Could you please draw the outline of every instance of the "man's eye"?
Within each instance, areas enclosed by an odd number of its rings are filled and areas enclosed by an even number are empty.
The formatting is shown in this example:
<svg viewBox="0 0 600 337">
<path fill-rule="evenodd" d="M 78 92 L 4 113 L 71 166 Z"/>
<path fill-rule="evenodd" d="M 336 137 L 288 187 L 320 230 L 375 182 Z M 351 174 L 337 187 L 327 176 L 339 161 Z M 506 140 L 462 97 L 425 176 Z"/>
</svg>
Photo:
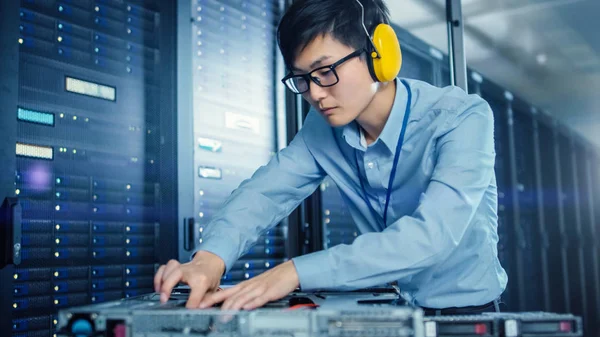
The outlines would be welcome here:
<svg viewBox="0 0 600 337">
<path fill-rule="evenodd" d="M 333 72 L 329 69 L 326 69 L 322 70 L 318 72 L 319 76 L 327 76 L 331 74 Z"/>
</svg>

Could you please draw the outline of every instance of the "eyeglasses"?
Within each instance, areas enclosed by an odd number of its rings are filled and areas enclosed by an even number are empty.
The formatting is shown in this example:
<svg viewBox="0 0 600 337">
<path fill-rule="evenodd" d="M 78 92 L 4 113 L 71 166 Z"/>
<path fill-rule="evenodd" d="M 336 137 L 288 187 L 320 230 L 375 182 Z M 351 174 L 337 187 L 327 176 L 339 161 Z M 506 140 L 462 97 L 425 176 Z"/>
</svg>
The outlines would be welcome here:
<svg viewBox="0 0 600 337">
<path fill-rule="evenodd" d="M 334 63 L 330 65 L 317 68 L 313 70 L 309 73 L 296 75 L 291 73 L 281 80 L 289 90 L 296 94 L 301 94 L 307 92 L 310 87 L 310 81 L 312 81 L 320 87 L 331 87 L 339 82 L 339 78 L 335 68 L 347 61 L 362 54 L 366 50 L 362 49 L 361 50 L 357 50 Z"/>
</svg>

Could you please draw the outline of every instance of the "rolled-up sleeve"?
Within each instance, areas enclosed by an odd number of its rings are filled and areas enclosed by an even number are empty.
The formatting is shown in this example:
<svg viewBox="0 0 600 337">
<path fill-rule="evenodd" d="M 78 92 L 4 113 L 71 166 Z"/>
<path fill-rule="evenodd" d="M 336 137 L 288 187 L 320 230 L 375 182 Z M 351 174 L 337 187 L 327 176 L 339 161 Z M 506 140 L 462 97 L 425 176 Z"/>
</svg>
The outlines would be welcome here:
<svg viewBox="0 0 600 337">
<path fill-rule="evenodd" d="M 362 234 L 350 245 L 339 245 L 326 250 L 292 259 L 299 274 L 302 290 L 327 289 L 350 290 L 383 284 L 394 281 L 407 282 L 415 275 L 424 270 L 443 262 L 459 244 L 481 201 L 484 193 L 489 186 L 493 175 L 495 158 L 493 133 L 494 129 L 493 115 L 487 103 L 482 102 L 466 109 L 452 118 L 437 140 L 437 161 L 431 179 L 425 192 L 421 194 L 419 205 L 413 214 L 400 218 L 382 232 Z"/>
</svg>

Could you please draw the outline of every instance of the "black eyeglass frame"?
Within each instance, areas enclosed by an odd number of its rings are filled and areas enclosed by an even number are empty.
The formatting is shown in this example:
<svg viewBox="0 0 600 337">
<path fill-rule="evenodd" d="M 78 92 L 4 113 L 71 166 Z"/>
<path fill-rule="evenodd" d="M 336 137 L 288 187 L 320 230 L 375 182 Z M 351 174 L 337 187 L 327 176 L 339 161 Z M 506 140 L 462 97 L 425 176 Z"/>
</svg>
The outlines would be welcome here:
<svg viewBox="0 0 600 337">
<path fill-rule="evenodd" d="M 363 49 L 359 49 L 344 57 L 333 64 L 320 67 L 313 70 L 308 73 L 302 74 L 296 74 L 290 73 L 281 80 L 284 85 L 292 92 L 295 94 L 302 94 L 310 90 L 310 85 L 308 85 L 306 90 L 297 92 L 291 88 L 285 83 L 292 78 L 302 78 L 308 83 L 311 81 L 321 87 L 330 87 L 336 85 L 339 81 L 339 77 L 335 69 L 335 68 L 339 66 L 345 62 L 355 57 L 359 56 L 367 50 Z M 334 83 L 326 85 L 320 84 L 316 77 L 310 76 L 315 72 L 323 70 L 323 69 L 327 69 L 331 70 L 336 79 Z"/>
</svg>

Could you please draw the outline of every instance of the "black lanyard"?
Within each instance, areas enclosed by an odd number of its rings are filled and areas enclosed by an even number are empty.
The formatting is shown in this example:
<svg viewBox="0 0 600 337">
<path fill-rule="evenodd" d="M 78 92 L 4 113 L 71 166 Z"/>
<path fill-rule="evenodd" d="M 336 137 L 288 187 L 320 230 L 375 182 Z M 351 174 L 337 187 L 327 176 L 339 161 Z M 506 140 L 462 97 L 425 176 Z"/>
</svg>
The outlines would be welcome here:
<svg viewBox="0 0 600 337">
<path fill-rule="evenodd" d="M 405 80 L 401 80 L 402 84 L 406 87 L 408 96 L 401 132 L 398 140 L 392 167 L 389 180 L 387 192 L 383 218 L 384 226 L 387 226 L 387 214 L 391 193 L 396 171 L 400 153 L 402 148 L 406 129 L 408 122 L 410 112 L 410 108 L 412 99 L 412 94 L 410 88 L 408 84 Z M 358 152 L 355 152 L 355 158 L 356 164 L 359 176 L 358 176 L 363 192 L 366 202 L 373 216 L 376 218 L 376 213 L 372 206 L 367 194 L 364 183 L 360 175 L 360 168 L 358 160 Z"/>
</svg>

